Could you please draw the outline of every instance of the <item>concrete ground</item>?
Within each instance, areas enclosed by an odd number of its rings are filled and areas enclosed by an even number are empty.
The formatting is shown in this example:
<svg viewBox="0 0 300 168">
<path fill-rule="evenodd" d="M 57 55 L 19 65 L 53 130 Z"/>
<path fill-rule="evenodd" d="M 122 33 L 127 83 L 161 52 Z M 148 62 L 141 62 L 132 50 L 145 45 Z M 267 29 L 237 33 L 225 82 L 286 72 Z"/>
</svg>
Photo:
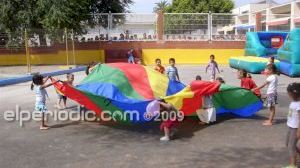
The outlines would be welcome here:
<svg viewBox="0 0 300 168">
<path fill-rule="evenodd" d="M 0 66 L 0 79 L 6 78 L 17 77 L 26 75 L 28 70 L 27 66 Z M 37 65 L 39 66 L 32 65 L 31 68 L 31 73 L 41 72 L 39 73 L 51 72 L 60 70 L 67 69 L 67 66 L 63 65 Z"/>
<path fill-rule="evenodd" d="M 23 110 L 32 110 L 34 106 L 35 95 L 29 88 L 30 82 L 0 88 L 0 167 L 15 168 L 13 167 L 32 168 L 48 167 L 69 168 L 99 167 L 104 168 L 118 167 L 129 168 L 177 167 L 214 168 L 218 167 L 227 168 L 245 167 L 276 168 L 286 165 L 288 161 L 287 152 L 285 147 L 286 127 L 286 116 L 288 111 L 289 99 L 286 93 L 286 84 L 300 80 L 281 75 L 279 79 L 279 103 L 276 113 L 276 125 L 264 128 L 261 124 L 268 114 L 266 108 L 251 118 L 243 119 L 230 116 L 218 118 L 218 122 L 208 126 L 199 126 L 197 120 L 189 118 L 181 124 L 176 140 L 165 143 L 158 141 L 162 134 L 159 130 L 159 123 L 151 123 L 144 125 L 126 125 L 109 123 L 60 121 L 58 122 L 50 121 L 52 128 L 47 131 L 40 131 L 37 121 L 26 122 L 22 128 L 17 122 L 9 122 L 4 120 L 4 112 L 8 110 L 15 110 L 17 104 Z M 189 83 L 198 73 L 205 79 L 204 66 L 178 66 L 183 83 Z M 233 85 L 240 85 L 236 77 L 236 71 L 226 67 L 220 67 L 223 71 L 221 74 L 227 83 Z M 47 88 L 51 100 L 47 103 L 49 110 L 53 110 L 56 99 L 56 94 L 53 88 Z M 259 85 L 266 79 L 263 75 L 252 75 Z M 76 84 L 85 77 L 84 72 L 75 73 Z M 75 106 L 75 102 L 69 102 L 69 106 Z"/>
</svg>

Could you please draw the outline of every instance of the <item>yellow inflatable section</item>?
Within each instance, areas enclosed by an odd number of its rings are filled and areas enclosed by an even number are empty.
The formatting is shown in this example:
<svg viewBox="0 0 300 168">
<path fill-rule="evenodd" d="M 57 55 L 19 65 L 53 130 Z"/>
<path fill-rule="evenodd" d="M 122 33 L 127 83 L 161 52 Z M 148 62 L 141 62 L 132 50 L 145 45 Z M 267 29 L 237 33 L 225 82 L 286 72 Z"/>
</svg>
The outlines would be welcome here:
<svg viewBox="0 0 300 168">
<path fill-rule="evenodd" d="M 72 51 L 69 51 L 69 64 L 74 64 L 74 62 L 77 64 L 86 64 L 92 61 L 103 62 L 104 62 L 105 58 L 104 54 L 104 50 L 75 50 L 75 58 L 73 55 Z M 32 54 L 30 55 L 31 59 L 31 64 L 35 65 L 38 64 L 48 65 L 51 64 L 67 64 L 67 59 L 66 52 L 64 51 L 59 51 L 59 52 L 51 54 Z M 25 65 L 26 63 L 26 55 L 24 54 L 6 54 L 4 55 L 0 55 L 0 65 Z"/>
<path fill-rule="evenodd" d="M 209 62 L 209 58 L 211 54 L 214 54 L 216 58 L 216 61 L 220 64 L 228 65 L 229 61 L 229 58 L 235 55 L 241 55 L 242 58 L 244 54 L 244 49 L 143 49 L 142 52 L 142 56 L 143 62 L 147 65 L 151 65 L 155 63 L 155 58 L 159 58 L 162 60 L 162 64 L 168 64 L 169 57 L 170 58 L 175 58 L 176 60 L 176 64 L 206 64 Z"/>
</svg>

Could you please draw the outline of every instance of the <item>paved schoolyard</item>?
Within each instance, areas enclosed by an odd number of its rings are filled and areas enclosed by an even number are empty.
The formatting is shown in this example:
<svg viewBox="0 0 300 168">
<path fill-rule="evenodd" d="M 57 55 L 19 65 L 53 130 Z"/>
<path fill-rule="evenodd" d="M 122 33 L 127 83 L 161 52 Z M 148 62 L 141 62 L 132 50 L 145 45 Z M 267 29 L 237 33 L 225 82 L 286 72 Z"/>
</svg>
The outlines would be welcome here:
<svg viewBox="0 0 300 168">
<path fill-rule="evenodd" d="M 286 131 L 286 114 L 288 110 L 289 99 L 286 94 L 286 85 L 291 82 L 300 80 L 281 75 L 279 79 L 280 83 L 279 90 L 279 103 L 276 115 L 276 124 L 271 127 L 264 127 L 260 124 L 268 114 L 266 109 L 261 111 L 251 118 L 245 119 L 235 118 L 231 116 L 219 118 L 217 123 L 207 126 L 200 126 L 195 119 L 188 119 L 182 123 L 176 140 L 164 144 L 158 140 L 162 134 L 159 130 L 159 123 L 151 123 L 144 125 L 136 125 L 132 126 L 119 124 L 90 122 L 53 121 L 49 123 L 54 127 L 47 131 L 40 131 L 37 123 L 33 121 L 25 123 L 24 127 L 20 127 L 17 122 L 9 122 L 4 120 L 3 113 L 8 110 L 15 110 L 17 104 L 23 110 L 31 110 L 34 105 L 35 95 L 29 88 L 30 82 L 0 88 L 0 167 L 44 168 L 48 167 L 69 168 L 99 167 L 103 168 L 118 167 L 130 168 L 149 167 L 203 167 L 208 168 L 225 167 L 258 167 L 262 168 L 275 167 L 280 167 L 286 164 L 288 160 L 284 144 Z M 185 83 L 189 83 L 198 74 L 207 79 L 204 70 L 204 66 L 178 66 L 180 75 Z M 222 75 L 228 84 L 239 85 L 235 71 L 227 67 L 220 67 L 223 71 Z M 49 110 L 54 110 L 56 95 L 53 88 L 47 88 L 50 98 L 48 105 Z M 260 85 L 266 77 L 259 75 L 254 75 L 253 77 Z M 76 83 L 83 79 L 84 72 L 75 73 Z M 68 102 L 71 107 L 76 104 Z"/>
</svg>

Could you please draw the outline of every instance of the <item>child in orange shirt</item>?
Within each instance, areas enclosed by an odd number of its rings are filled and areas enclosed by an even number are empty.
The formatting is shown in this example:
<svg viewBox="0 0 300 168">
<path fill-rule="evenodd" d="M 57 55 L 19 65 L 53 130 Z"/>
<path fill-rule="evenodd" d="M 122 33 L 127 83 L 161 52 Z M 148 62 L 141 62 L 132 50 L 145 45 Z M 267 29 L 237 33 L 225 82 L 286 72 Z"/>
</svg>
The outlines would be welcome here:
<svg viewBox="0 0 300 168">
<path fill-rule="evenodd" d="M 155 61 L 156 65 L 154 69 L 155 70 L 161 73 L 162 74 L 166 73 L 165 72 L 165 68 L 161 65 L 161 61 L 158 57 Z"/>
</svg>

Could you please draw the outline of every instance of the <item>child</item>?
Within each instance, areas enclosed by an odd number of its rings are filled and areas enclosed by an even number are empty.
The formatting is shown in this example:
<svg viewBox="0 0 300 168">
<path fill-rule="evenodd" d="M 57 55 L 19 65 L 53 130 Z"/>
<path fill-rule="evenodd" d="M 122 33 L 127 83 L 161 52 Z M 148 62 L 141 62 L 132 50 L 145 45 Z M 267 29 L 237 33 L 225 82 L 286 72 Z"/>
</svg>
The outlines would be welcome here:
<svg viewBox="0 0 300 168">
<path fill-rule="evenodd" d="M 128 55 L 128 63 L 135 64 L 134 56 L 133 52 L 135 51 L 132 49 L 127 53 Z"/>
<path fill-rule="evenodd" d="M 137 62 L 137 64 L 142 65 L 143 65 L 143 63 L 142 59 L 138 59 Z"/>
<path fill-rule="evenodd" d="M 289 107 L 289 112 L 287 118 L 288 133 L 287 135 L 286 144 L 288 149 L 290 160 L 290 165 L 285 168 L 297 168 L 297 161 L 298 153 L 299 151 L 297 147 L 297 143 L 300 138 L 300 121 L 300 114 L 299 116 L 300 110 L 300 83 L 292 83 L 288 85 L 287 90 L 289 96 L 292 100 Z"/>
<path fill-rule="evenodd" d="M 165 72 L 165 68 L 161 65 L 161 61 L 158 57 L 155 61 L 156 65 L 154 69 L 155 70 L 161 73 L 162 74 L 166 73 Z"/>
<path fill-rule="evenodd" d="M 267 65 L 273 65 L 275 61 L 275 59 L 272 55 L 270 58 L 269 56 L 269 61 Z"/>
<path fill-rule="evenodd" d="M 32 79 L 31 90 L 35 89 L 36 101 L 35 106 L 35 110 L 38 111 L 42 112 L 42 121 L 40 126 L 40 130 L 45 130 L 49 129 L 49 126 L 46 125 L 44 120 L 45 118 L 45 116 L 44 115 L 47 110 L 46 103 L 46 95 L 48 98 L 48 96 L 47 92 L 45 88 L 46 88 L 52 85 L 52 83 L 46 84 L 47 80 L 48 82 L 49 77 L 43 78 L 43 76 L 39 75 L 34 75 Z"/>
<path fill-rule="evenodd" d="M 175 81 L 180 81 L 178 71 L 176 67 L 175 66 L 175 60 L 174 58 L 170 58 L 169 61 L 170 66 L 168 66 L 166 72 L 170 80 Z"/>
<path fill-rule="evenodd" d="M 57 108 L 61 109 L 64 108 L 64 109 L 68 107 L 66 107 L 67 97 L 57 92 L 58 96 L 57 103 Z M 66 78 L 68 79 L 65 81 L 64 82 L 70 85 L 73 85 L 74 77 L 74 75 L 72 74 L 67 74 Z M 63 107 L 61 107 L 61 102 L 63 99 Z"/>
<path fill-rule="evenodd" d="M 242 69 L 238 71 L 238 79 L 240 79 L 241 80 L 240 87 L 251 90 L 252 89 L 257 88 L 257 87 L 256 83 L 252 80 L 253 79 L 249 77 L 247 71 L 243 69 Z M 261 97 L 261 94 L 259 89 L 258 89 L 254 91 L 254 94 L 259 97 Z"/>
<path fill-rule="evenodd" d="M 202 107 L 203 108 L 196 111 L 196 112 L 200 121 L 199 124 L 202 125 L 208 124 L 216 121 L 216 113 L 215 109 L 213 105 L 212 98 L 213 97 L 209 95 L 205 95 L 207 96 L 204 96 L 202 102 L 203 102 Z M 201 76 L 197 75 L 196 78 L 196 80 L 201 80 Z"/>
<path fill-rule="evenodd" d="M 176 128 L 178 125 L 179 124 L 177 119 L 177 115 L 178 111 L 177 110 L 174 106 L 170 104 L 165 102 L 164 100 L 160 100 L 160 111 L 162 116 L 166 115 L 165 116 L 167 117 L 162 117 L 162 119 L 166 119 L 167 120 L 163 120 L 160 126 L 160 129 L 164 131 L 164 136 L 159 139 L 162 141 L 169 141 L 170 139 L 170 137 L 174 136 L 175 132 L 176 132 Z M 172 114 L 175 114 L 175 116 L 170 115 Z"/>
<path fill-rule="evenodd" d="M 263 88 L 266 86 L 268 86 L 267 91 L 267 107 L 269 107 L 270 111 L 269 119 L 264 122 L 263 125 L 266 126 L 270 126 L 273 124 L 273 120 L 275 115 L 275 106 L 277 103 L 277 93 L 278 81 L 276 67 L 273 63 L 273 65 L 269 65 L 267 66 L 265 71 L 267 76 L 266 82 L 262 85 L 256 88 L 252 89 L 253 93 L 254 92 Z"/>
<path fill-rule="evenodd" d="M 202 78 L 200 75 L 197 75 L 196 78 L 196 80 L 200 80 L 201 82 Z"/>
<path fill-rule="evenodd" d="M 269 61 L 266 66 L 271 65 L 276 65 L 274 64 L 275 60 L 274 57 L 269 57 Z M 262 74 L 266 74 L 266 71 L 265 70 L 260 73 Z"/>
<path fill-rule="evenodd" d="M 87 65 L 85 72 L 87 76 L 88 75 L 89 75 L 92 71 L 94 67 L 99 63 L 93 61 L 91 62 Z"/>
<path fill-rule="evenodd" d="M 221 77 L 217 77 L 216 80 L 217 81 L 222 84 L 225 84 L 225 82 L 223 78 Z"/>
<path fill-rule="evenodd" d="M 209 69 L 209 71 L 210 79 L 213 80 L 215 80 L 216 75 L 216 71 L 218 71 L 218 73 L 220 73 L 217 62 L 215 61 L 215 57 L 214 55 L 210 55 L 210 61 L 207 66 L 206 69 L 206 74 Z"/>
</svg>

